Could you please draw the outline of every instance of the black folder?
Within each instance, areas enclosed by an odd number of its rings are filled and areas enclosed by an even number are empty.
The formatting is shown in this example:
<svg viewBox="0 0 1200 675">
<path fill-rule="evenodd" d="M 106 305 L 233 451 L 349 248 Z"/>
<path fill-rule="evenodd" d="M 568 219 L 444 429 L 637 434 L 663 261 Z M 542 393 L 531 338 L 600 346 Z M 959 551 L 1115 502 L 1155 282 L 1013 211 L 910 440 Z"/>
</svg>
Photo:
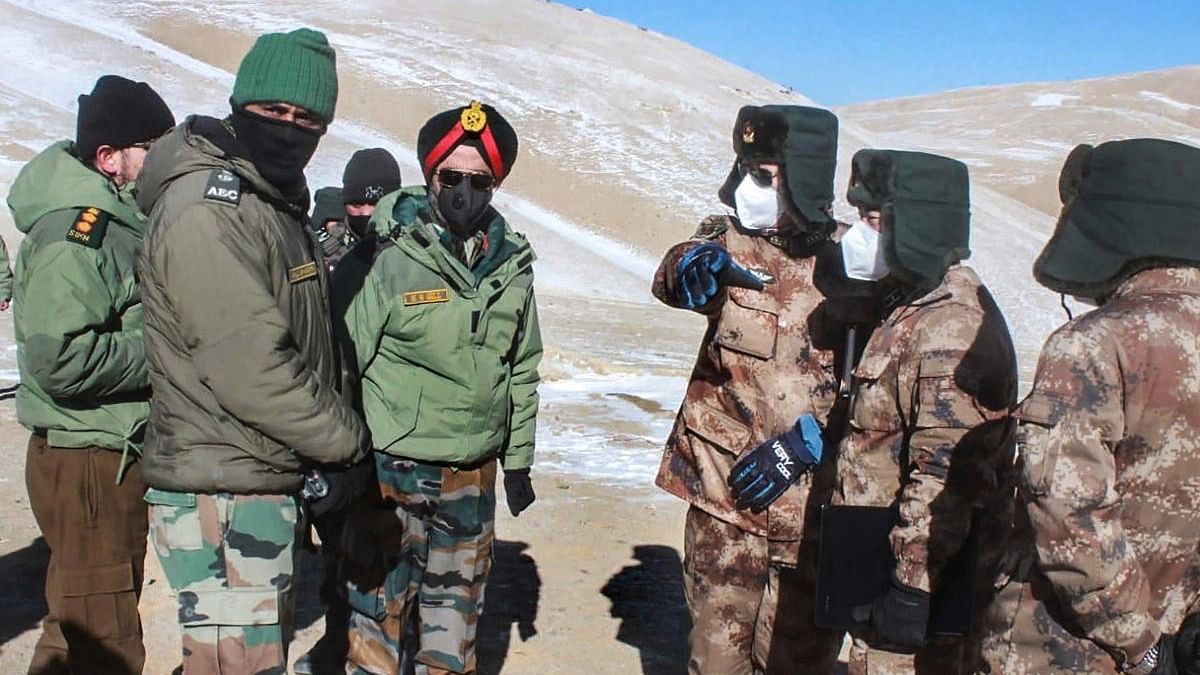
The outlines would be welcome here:
<svg viewBox="0 0 1200 675">
<path fill-rule="evenodd" d="M 895 507 L 826 506 L 822 508 L 815 622 L 817 626 L 846 630 L 862 625 L 852 617 L 854 608 L 871 603 L 890 587 L 896 562 L 892 554 L 889 535 L 898 520 L 898 511 Z M 932 637 L 963 637 L 970 633 L 975 598 L 976 566 L 978 555 L 977 528 L 974 523 L 961 549 L 949 559 L 936 579 L 931 600 L 928 634 Z"/>
</svg>

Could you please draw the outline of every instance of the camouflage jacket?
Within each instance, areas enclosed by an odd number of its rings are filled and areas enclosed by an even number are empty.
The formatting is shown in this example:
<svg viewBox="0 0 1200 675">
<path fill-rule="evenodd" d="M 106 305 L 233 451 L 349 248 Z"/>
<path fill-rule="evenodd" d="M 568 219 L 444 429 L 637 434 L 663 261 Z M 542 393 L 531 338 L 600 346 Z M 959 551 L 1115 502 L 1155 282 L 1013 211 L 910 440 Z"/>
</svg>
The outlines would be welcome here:
<svg viewBox="0 0 1200 675">
<path fill-rule="evenodd" d="M 1200 598 L 1200 475 L 1200 269 L 1178 267 L 1146 270 L 1126 280 L 1103 306 L 1059 328 L 1043 347 L 1033 389 L 1017 410 L 1021 502 L 1007 574 L 1012 577 L 991 613 L 988 658 L 1003 673 L 1115 672 L 1124 661 L 1137 662 L 1164 632 L 1176 632 L 1186 614 L 1197 611 Z"/>
<path fill-rule="evenodd" d="M 835 327 L 823 319 L 822 296 L 813 285 L 814 257 L 793 258 L 763 237 L 748 236 L 735 230 L 729 217 L 715 216 L 705 220 L 693 239 L 668 250 L 655 276 L 652 292 L 663 302 L 676 308 L 675 272 L 680 256 L 706 239 L 723 244 L 737 263 L 774 278 L 762 292 L 730 287 L 702 310 L 709 320 L 687 391 L 667 444 L 656 482 L 660 487 L 712 515 L 751 533 L 779 541 L 798 541 L 802 537 L 808 502 L 827 499 L 832 489 L 832 468 L 805 475 L 762 515 L 735 509 L 726 480 L 738 456 L 791 427 L 802 413 L 811 412 L 825 424 L 837 399 L 834 346 L 839 342 Z"/>
<path fill-rule="evenodd" d="M 929 592 L 930 582 L 946 559 L 962 547 L 975 511 L 1010 500 L 1012 491 L 1003 491 L 1013 461 L 1008 413 L 1015 402 L 1017 383 L 1015 352 L 1004 319 L 987 290 L 970 267 L 951 266 L 940 285 L 925 296 L 895 308 L 874 331 L 854 372 L 854 390 L 847 431 L 838 450 L 836 502 L 856 506 L 899 506 L 899 521 L 890 534 L 898 581 Z"/>
</svg>

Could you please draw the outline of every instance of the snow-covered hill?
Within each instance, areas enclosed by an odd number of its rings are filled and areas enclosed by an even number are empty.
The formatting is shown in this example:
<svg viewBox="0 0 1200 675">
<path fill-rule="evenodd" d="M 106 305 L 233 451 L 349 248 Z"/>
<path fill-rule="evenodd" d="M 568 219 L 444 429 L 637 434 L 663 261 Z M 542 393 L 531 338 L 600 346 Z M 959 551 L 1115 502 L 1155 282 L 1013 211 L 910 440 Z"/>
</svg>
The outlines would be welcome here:
<svg viewBox="0 0 1200 675">
<path fill-rule="evenodd" d="M 309 171 L 314 186 L 337 182 L 345 159 L 359 146 L 381 145 L 394 150 L 409 181 L 418 175 L 412 147 L 418 127 L 431 113 L 478 97 L 503 109 L 521 134 L 522 154 L 498 204 L 539 249 L 538 285 L 547 302 L 548 377 L 543 448 L 569 447 L 571 453 L 595 453 L 589 471 L 624 463 L 616 473 L 648 476 L 702 329 L 691 316 L 649 305 L 648 283 L 655 261 L 667 245 L 688 235 L 702 215 L 721 209 L 714 195 L 732 160 L 729 129 L 738 107 L 751 103 L 813 103 L 801 95 L 670 38 L 625 23 L 543 0 L 461 0 L 455 3 L 367 0 L 351 4 L 327 0 L 199 3 L 181 0 L 59 3 L 34 0 L 0 0 L 0 193 L 23 162 L 51 140 L 73 134 L 75 98 L 107 71 L 154 83 L 177 113 L 224 113 L 233 70 L 257 33 L 309 25 L 325 30 L 338 50 L 341 88 L 337 119 Z M 1053 224 L 1050 216 L 977 182 L 973 189 L 974 256 L 971 262 L 997 295 L 1018 343 L 1023 372 L 1029 377 L 1042 339 L 1063 317 L 1056 297 L 1033 284 L 1028 269 Z M 844 192 L 850 157 L 858 148 L 911 146 L 907 136 L 867 132 L 847 113 L 843 118 L 838 193 Z M 14 252 L 17 238 L 4 212 L 0 225 Z"/>
<path fill-rule="evenodd" d="M 898 145 L 951 154 L 969 163 L 976 181 L 1054 216 L 1058 212 L 1057 173 L 1068 152 L 1077 144 L 1133 137 L 1159 137 L 1200 146 L 1200 65 L 1073 82 L 1052 82 L 957 90 L 916 97 L 872 102 L 841 108 L 839 115 Z"/>
</svg>

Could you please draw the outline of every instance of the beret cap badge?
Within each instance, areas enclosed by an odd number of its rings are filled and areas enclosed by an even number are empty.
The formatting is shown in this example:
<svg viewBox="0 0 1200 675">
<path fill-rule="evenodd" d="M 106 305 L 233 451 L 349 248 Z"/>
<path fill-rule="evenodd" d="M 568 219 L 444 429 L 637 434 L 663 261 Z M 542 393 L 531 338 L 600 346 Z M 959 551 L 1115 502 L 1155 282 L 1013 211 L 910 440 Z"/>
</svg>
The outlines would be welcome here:
<svg viewBox="0 0 1200 675">
<path fill-rule="evenodd" d="M 487 123 L 487 113 L 482 109 L 480 101 L 471 101 L 469 107 L 463 110 L 460 119 L 463 129 L 468 132 L 477 133 L 483 130 Z"/>
</svg>

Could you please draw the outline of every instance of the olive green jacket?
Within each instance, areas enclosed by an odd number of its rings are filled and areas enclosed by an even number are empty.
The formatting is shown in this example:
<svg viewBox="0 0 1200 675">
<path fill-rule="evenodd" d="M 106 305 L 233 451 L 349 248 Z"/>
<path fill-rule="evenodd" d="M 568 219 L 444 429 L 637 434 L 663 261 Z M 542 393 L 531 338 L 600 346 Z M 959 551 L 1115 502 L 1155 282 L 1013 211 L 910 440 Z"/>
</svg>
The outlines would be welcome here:
<svg viewBox="0 0 1200 675">
<path fill-rule="evenodd" d="M 137 441 L 148 413 L 150 394 L 143 339 L 141 298 L 135 267 L 143 241 L 144 217 L 135 203 L 131 189 L 118 189 L 109 179 L 77 159 L 71 142 L 61 141 L 38 154 L 21 171 L 12 186 L 7 200 L 18 229 L 26 234 L 18 252 L 15 275 L 14 326 L 22 385 L 16 397 L 17 417 L 24 426 L 47 437 L 51 446 L 76 448 L 94 446 L 124 451 L 127 441 Z"/>
<path fill-rule="evenodd" d="M 341 262 L 334 283 L 334 312 L 349 381 L 358 385 L 361 404 L 376 450 L 420 461 L 468 466 L 499 456 L 506 470 L 528 468 L 533 460 L 542 343 L 533 287 L 533 250 L 523 236 L 513 232 L 500 215 L 493 212 L 486 251 L 470 270 L 440 241 L 441 230 L 430 222 L 424 190 L 408 188 L 383 199 L 373 221 L 383 243 L 364 253 L 361 247 Z"/>
<path fill-rule="evenodd" d="M 313 241 L 306 231 L 303 205 L 290 203 L 245 159 L 228 148 L 237 145 L 226 127 L 209 118 L 192 117 L 157 142 L 147 158 L 140 177 L 138 200 L 150 215 L 150 226 L 140 265 L 146 314 L 146 340 L 154 403 L 149 422 L 142 471 L 148 486 L 170 491 L 281 494 L 299 489 L 305 468 L 315 463 L 342 464 L 359 460 L 369 447 L 363 422 L 338 392 L 338 372 L 329 318 L 326 271 Z"/>
<path fill-rule="evenodd" d="M 13 274 L 10 263 L 10 259 L 4 239 L 0 238 L 0 300 L 11 300 L 13 291 Z"/>
</svg>

